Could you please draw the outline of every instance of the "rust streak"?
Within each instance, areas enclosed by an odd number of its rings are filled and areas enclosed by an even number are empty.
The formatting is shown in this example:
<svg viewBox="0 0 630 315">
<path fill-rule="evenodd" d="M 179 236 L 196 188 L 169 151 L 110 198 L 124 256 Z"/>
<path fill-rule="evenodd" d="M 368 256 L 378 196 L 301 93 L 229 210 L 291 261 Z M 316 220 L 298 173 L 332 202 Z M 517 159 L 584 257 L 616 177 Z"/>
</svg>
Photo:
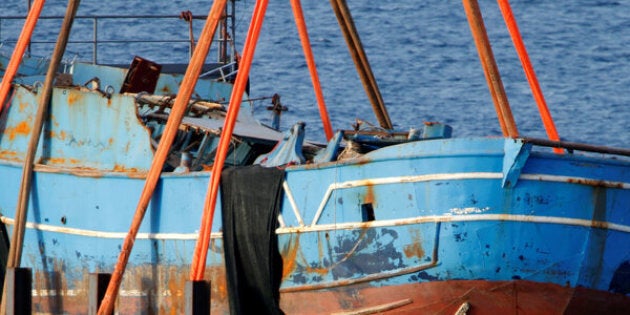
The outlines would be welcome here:
<svg viewBox="0 0 630 315">
<path fill-rule="evenodd" d="M 26 108 L 29 108 L 30 103 L 28 102 L 19 102 L 19 104 L 18 108 L 19 112 L 24 112 Z"/>
<path fill-rule="evenodd" d="M 299 246 L 299 234 L 297 234 L 294 241 L 293 239 L 289 241 L 287 246 L 282 249 L 281 255 L 283 259 L 283 266 L 282 279 L 284 279 L 294 271 L 296 267 L 297 258 Z"/>
<path fill-rule="evenodd" d="M 11 128 L 7 128 L 7 132 L 9 136 L 9 140 L 14 140 L 17 135 L 27 136 L 30 134 L 31 130 L 31 126 L 28 122 L 24 121 L 18 123 L 15 127 Z"/>
<path fill-rule="evenodd" d="M 52 131 L 49 132 L 49 137 L 52 138 L 56 138 L 60 140 L 65 141 L 68 135 L 65 131 L 61 130 L 63 131 L 58 132 Z"/>
<path fill-rule="evenodd" d="M 15 161 L 18 160 L 18 153 L 14 151 L 5 150 L 1 150 L 3 151 L 0 151 L 0 156 L 2 159 Z"/>
<path fill-rule="evenodd" d="M 69 106 L 71 106 L 78 101 L 80 101 L 81 97 L 80 94 L 76 93 L 70 93 L 68 97 L 68 101 L 67 102 Z"/>
<path fill-rule="evenodd" d="M 51 164 L 64 164 L 66 163 L 66 159 L 64 158 L 51 158 L 53 157 L 45 159 Z"/>
<path fill-rule="evenodd" d="M 369 182 L 366 185 L 366 190 L 367 188 L 366 194 L 364 197 L 364 203 L 373 203 L 375 202 L 374 185 L 373 183 Z"/>
<path fill-rule="evenodd" d="M 598 187 L 606 187 L 619 188 L 623 188 L 623 183 L 613 183 L 602 180 L 582 179 L 570 178 L 566 181 L 569 183 L 573 183 L 577 184 L 593 186 Z"/>
<path fill-rule="evenodd" d="M 422 246 L 422 241 L 420 233 L 418 230 L 411 230 L 410 232 L 412 240 L 412 243 L 408 245 L 404 246 L 403 250 L 405 254 L 408 258 L 415 256 L 416 257 L 421 258 L 425 256 L 425 252 Z"/>
</svg>

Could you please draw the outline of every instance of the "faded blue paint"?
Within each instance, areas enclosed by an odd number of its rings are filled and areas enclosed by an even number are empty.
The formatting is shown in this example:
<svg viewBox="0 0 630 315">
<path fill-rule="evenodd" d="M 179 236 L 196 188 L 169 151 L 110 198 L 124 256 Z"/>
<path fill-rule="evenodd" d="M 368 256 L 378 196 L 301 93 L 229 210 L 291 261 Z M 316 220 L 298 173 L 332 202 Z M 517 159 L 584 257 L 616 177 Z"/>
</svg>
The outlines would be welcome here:
<svg viewBox="0 0 630 315">
<path fill-rule="evenodd" d="M 505 141 L 503 168 L 503 174 L 502 187 L 512 187 L 516 185 L 519 177 L 530 153 L 532 145 L 528 143 L 527 144 L 521 139 L 515 139 L 512 141 Z"/>
<path fill-rule="evenodd" d="M 137 117 L 133 97 L 115 94 L 108 98 L 97 92 L 85 92 L 75 88 L 54 88 L 49 112 L 49 119 L 45 125 L 36 158 L 46 164 L 66 167 L 89 168 L 104 170 L 129 170 L 148 171 L 154 154 L 148 141 L 149 131 L 141 125 Z M 0 135 L 0 151 L 4 154 L 12 153 L 14 159 L 23 160 L 31 133 L 33 120 L 42 93 L 36 94 L 22 87 L 17 87 L 8 114 L 8 120 L 5 127 L 6 132 Z"/>
</svg>

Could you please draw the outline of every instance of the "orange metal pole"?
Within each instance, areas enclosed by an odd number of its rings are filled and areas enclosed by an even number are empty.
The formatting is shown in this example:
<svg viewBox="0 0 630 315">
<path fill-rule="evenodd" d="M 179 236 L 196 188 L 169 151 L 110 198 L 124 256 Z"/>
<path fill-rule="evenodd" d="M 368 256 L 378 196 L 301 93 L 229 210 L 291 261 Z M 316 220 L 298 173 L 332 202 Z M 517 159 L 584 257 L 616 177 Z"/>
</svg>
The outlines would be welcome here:
<svg viewBox="0 0 630 315">
<path fill-rule="evenodd" d="M 508 136 L 513 138 L 518 137 L 518 132 L 502 82 L 492 51 L 477 0 L 463 0 L 463 4 L 469 23 L 488 85 L 498 117 L 501 128 L 504 136 Z"/>
<path fill-rule="evenodd" d="M 267 5 L 269 0 L 259 0 L 256 3 L 245 43 L 242 57 L 239 69 L 231 95 L 227 114 L 215 157 L 212 174 L 206 198 L 202 223 L 199 234 L 199 238 L 196 245 L 191 267 L 190 280 L 195 281 L 202 280 L 204 275 L 208 248 L 219 186 L 221 176 L 221 172 L 223 168 L 232 136 L 234 127 L 248 78 L 256 46 L 262 26 Z"/>
<path fill-rule="evenodd" d="M 301 41 L 305 56 L 305 57 L 310 73 L 316 98 L 318 102 L 319 110 L 327 140 L 331 140 L 333 133 L 323 96 L 315 62 L 311 47 L 301 4 L 299 0 L 291 0 L 291 3 L 296 24 Z"/>
<path fill-rule="evenodd" d="M 226 0 L 215 0 L 210 11 L 194 52 L 183 79 L 160 141 L 145 183 L 131 226 L 123 244 L 118 261 L 98 312 L 99 315 L 112 314 L 119 287 L 137 234 L 145 213 L 158 181 L 165 161 L 169 152 L 174 138 L 185 113 L 187 106 L 196 84 L 211 45 L 218 23 L 222 16 Z"/>
<path fill-rule="evenodd" d="M 0 83 L 0 114 L 4 109 L 7 95 L 12 82 L 21 62 L 26 49 L 30 41 L 33 32 L 45 2 L 45 0 L 38 0 L 34 1 L 26 19 L 10 60 L 7 66 L 2 80 Z"/>
<path fill-rule="evenodd" d="M 541 89 L 521 35 L 508 0 L 497 0 L 507 27 L 524 70 L 534 97 L 538 107 L 539 112 L 548 136 L 550 140 L 558 141 L 560 140 L 552 117 L 549 111 Z M 565 151 L 560 148 L 553 148 L 554 152 L 562 155 Z"/>
</svg>

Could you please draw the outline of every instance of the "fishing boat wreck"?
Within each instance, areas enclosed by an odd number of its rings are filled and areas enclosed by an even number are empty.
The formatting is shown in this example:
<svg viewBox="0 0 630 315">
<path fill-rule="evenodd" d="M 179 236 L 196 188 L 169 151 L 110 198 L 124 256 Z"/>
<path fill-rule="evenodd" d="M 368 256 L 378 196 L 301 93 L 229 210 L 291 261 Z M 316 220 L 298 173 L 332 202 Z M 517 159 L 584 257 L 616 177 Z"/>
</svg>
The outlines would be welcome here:
<svg viewBox="0 0 630 315">
<path fill-rule="evenodd" d="M 215 30 L 225 19 L 226 1 L 216 0 L 213 5 L 185 72 L 167 72 L 166 66 L 138 57 L 123 67 L 82 62 L 61 63 L 59 55 L 44 59 L 0 57 L 6 91 L 0 115 L 0 244 L 5 282 L 3 306 L 17 311 L 13 281 L 26 269 L 30 294 L 29 310 L 36 314 L 158 314 L 206 313 L 221 314 L 370 314 L 377 313 L 408 314 L 622 314 L 630 310 L 630 150 L 559 141 L 551 129 L 549 140 L 520 137 L 511 117 L 476 1 L 463 0 L 504 136 L 453 139 L 450 126 L 428 122 L 421 131 L 392 129 L 344 1 L 331 1 L 381 126 L 377 131 L 358 128 L 333 132 L 324 107 L 320 107 L 328 142 L 320 144 L 306 141 L 301 122 L 282 132 L 255 120 L 247 110 L 247 77 L 268 1 L 257 1 L 241 58 L 232 53 L 219 65 L 204 64 Z M 291 1 L 314 83 L 318 81 L 298 0 Z M 64 26 L 69 28 L 73 17 L 70 3 Z M 57 44 L 63 54 L 63 29 Z M 274 109 L 281 113 L 281 103 L 275 102 Z"/>
</svg>

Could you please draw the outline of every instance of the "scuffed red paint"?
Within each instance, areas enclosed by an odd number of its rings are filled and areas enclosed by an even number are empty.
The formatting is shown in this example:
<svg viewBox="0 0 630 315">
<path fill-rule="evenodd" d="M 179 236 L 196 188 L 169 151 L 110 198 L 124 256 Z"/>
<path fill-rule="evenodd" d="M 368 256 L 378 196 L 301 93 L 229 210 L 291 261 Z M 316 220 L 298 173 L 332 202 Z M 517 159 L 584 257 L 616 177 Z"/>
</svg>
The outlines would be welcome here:
<svg viewBox="0 0 630 315">
<path fill-rule="evenodd" d="M 575 288 L 546 283 L 541 283 L 523 280 L 505 281 L 459 280 L 457 281 L 438 281 L 391 286 L 376 287 L 356 285 L 324 290 L 317 290 L 285 293 L 281 295 L 280 303 L 283 311 L 287 314 L 325 314 L 346 312 L 359 314 L 454 314 L 466 302 L 470 308 L 466 314 L 600 314 L 630 314 L 630 297 L 619 294 L 580 288 Z M 379 307 L 394 304 L 402 301 L 398 306 L 382 312 L 378 311 Z"/>
</svg>

